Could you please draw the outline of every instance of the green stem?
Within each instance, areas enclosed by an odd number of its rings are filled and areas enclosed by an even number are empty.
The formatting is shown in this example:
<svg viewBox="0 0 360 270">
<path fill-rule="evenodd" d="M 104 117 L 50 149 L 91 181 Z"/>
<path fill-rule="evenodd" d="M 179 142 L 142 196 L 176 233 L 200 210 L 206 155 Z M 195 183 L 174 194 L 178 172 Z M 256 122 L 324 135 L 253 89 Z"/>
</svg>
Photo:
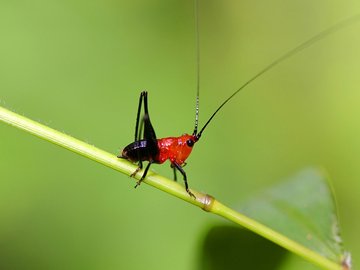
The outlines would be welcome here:
<svg viewBox="0 0 360 270">
<path fill-rule="evenodd" d="M 295 242 L 283 235 L 245 216 L 222 204 L 210 196 L 196 191 L 192 191 L 196 197 L 196 200 L 189 196 L 182 186 L 173 181 L 151 172 L 150 171 L 144 182 L 150 185 L 166 192 L 176 197 L 180 198 L 209 212 L 216 214 L 234 222 L 264 237 L 277 244 L 325 269 L 334 270 L 341 270 L 342 266 Z M 51 128 L 1 107 L 0 108 L 0 120 L 8 124 L 28 132 L 36 136 L 51 142 L 102 164 L 106 166 L 121 172 L 129 176 L 135 171 L 136 166 L 126 160 L 120 159 L 114 155 Z M 134 177 L 138 180 L 141 172 Z"/>
<path fill-rule="evenodd" d="M 224 205 L 217 201 L 215 201 L 211 212 L 234 222 L 260 235 L 292 252 L 321 267 L 325 269 L 338 270 L 343 269 L 342 266 L 313 251 L 298 243 L 283 235 L 244 215 Z"/>
</svg>

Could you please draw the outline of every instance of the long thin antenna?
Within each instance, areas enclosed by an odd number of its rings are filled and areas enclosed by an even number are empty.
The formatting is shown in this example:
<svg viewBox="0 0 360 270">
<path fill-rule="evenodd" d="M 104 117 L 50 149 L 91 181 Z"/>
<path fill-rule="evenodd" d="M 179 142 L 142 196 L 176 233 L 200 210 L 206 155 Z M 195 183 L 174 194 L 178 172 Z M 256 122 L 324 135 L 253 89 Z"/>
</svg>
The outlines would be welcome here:
<svg viewBox="0 0 360 270">
<path fill-rule="evenodd" d="M 336 32 L 356 22 L 360 19 L 360 14 L 358 14 L 337 23 L 313 36 L 304 42 L 294 48 L 290 50 L 280 57 L 267 66 L 247 81 L 221 104 L 212 115 L 197 135 L 197 139 L 201 138 L 202 133 L 220 109 L 239 92 L 259 77 L 270 70 L 274 67 L 288 59 L 298 53 L 312 45 L 316 42 L 335 32 Z"/>
<path fill-rule="evenodd" d="M 199 111 L 199 102 L 200 82 L 200 51 L 199 30 L 199 13 L 198 15 L 199 5 L 198 0 L 194 0 L 194 6 L 195 26 L 195 39 L 196 45 L 195 43 L 196 49 L 196 77 L 197 82 L 196 89 L 197 89 L 196 94 L 196 100 L 195 119 L 195 125 L 193 135 L 197 134 L 198 127 Z"/>
</svg>

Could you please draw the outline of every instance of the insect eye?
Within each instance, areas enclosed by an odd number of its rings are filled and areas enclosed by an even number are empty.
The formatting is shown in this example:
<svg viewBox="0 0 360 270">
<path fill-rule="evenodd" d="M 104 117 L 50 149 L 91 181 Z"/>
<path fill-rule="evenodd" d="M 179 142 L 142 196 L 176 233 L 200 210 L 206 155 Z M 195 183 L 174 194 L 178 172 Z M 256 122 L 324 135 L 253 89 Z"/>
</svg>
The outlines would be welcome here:
<svg viewBox="0 0 360 270">
<path fill-rule="evenodd" d="M 186 142 L 189 147 L 193 147 L 194 143 L 195 142 L 191 139 L 188 139 Z"/>
</svg>

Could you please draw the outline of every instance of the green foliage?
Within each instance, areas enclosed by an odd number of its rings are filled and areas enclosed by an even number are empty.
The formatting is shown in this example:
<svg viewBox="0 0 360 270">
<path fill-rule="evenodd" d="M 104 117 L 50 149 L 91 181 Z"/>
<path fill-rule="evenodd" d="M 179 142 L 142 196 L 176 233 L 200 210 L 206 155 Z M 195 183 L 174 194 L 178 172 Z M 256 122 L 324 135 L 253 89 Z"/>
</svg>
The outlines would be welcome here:
<svg viewBox="0 0 360 270">
<path fill-rule="evenodd" d="M 338 218 L 334 198 L 327 179 L 322 171 L 314 169 L 309 169 L 303 171 L 291 179 L 269 189 L 256 196 L 244 204 L 240 209 L 241 212 L 269 227 L 284 234 L 289 238 L 333 261 L 342 264 L 347 255 L 344 251 L 341 238 Z"/>
</svg>

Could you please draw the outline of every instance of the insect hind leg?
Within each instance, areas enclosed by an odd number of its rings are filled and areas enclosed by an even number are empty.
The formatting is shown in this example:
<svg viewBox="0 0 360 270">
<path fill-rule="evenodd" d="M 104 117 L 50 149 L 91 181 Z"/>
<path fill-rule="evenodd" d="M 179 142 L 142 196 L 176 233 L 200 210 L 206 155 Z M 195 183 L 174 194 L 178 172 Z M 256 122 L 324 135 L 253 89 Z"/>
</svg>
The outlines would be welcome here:
<svg viewBox="0 0 360 270">
<path fill-rule="evenodd" d="M 138 180 L 134 188 L 137 188 L 142 182 L 146 176 L 150 167 L 152 163 L 153 162 L 149 162 L 146 167 L 144 172 L 140 180 Z M 136 169 L 135 174 L 141 169 L 140 166 L 139 166 L 137 170 Z"/>
<path fill-rule="evenodd" d="M 138 168 L 129 176 L 131 177 L 135 177 L 135 176 L 143 167 L 142 161 L 139 161 L 138 166 Z"/>
<path fill-rule="evenodd" d="M 142 105 L 142 103 L 144 99 L 148 92 L 144 91 L 142 92 L 141 93 L 139 99 L 138 109 L 137 113 L 135 129 L 135 137 L 134 139 L 135 141 L 140 140 L 140 133 L 138 132 L 139 130 L 139 125 L 141 120 L 140 117 Z"/>
</svg>

